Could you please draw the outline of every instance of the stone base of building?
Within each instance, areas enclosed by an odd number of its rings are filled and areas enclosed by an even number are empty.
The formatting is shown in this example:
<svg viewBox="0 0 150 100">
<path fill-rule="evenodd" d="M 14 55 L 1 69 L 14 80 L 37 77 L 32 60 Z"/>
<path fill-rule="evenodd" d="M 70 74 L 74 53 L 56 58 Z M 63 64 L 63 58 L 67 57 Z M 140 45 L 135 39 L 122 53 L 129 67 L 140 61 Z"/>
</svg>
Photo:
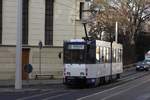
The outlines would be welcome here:
<svg viewBox="0 0 150 100">
<path fill-rule="evenodd" d="M 53 77 L 54 78 L 62 78 L 63 74 L 63 59 L 59 59 L 58 55 L 60 51 L 61 53 L 62 51 L 62 47 L 45 47 L 41 49 L 41 53 L 40 54 L 40 49 L 38 47 L 34 46 L 32 48 L 32 46 L 30 47 L 23 47 L 22 52 L 22 76 L 23 80 L 30 79 L 35 79 L 36 75 L 42 74 L 44 79 L 45 78 L 47 78 L 43 76 L 46 75 L 44 76 L 52 75 Z M 11 80 L 15 78 L 16 64 L 16 47 L 14 46 L 1 46 L 0 49 L 0 80 Z M 33 69 L 33 70 L 29 75 L 24 69 L 24 65 L 28 63 L 32 65 Z M 42 78 L 41 76 L 40 78 Z"/>
</svg>

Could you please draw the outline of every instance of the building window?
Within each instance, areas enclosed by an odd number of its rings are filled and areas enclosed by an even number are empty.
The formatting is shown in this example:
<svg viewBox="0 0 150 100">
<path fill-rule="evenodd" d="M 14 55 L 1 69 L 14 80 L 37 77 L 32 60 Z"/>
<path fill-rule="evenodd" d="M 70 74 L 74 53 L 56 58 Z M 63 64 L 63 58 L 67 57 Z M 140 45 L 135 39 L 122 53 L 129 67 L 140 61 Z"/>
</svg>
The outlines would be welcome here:
<svg viewBox="0 0 150 100">
<path fill-rule="evenodd" d="M 81 20 L 83 16 L 84 6 L 84 2 L 80 2 L 80 16 L 79 14 L 80 20 Z"/>
<path fill-rule="evenodd" d="M 3 9 L 2 5 L 2 1 L 4 0 L 0 0 L 0 44 L 2 44 L 2 7 Z"/>
<path fill-rule="evenodd" d="M 22 44 L 28 44 L 28 10 L 29 4 L 29 0 L 23 0 L 23 10 L 22 14 L 23 12 L 22 21 L 22 25 L 23 23 L 22 30 L 22 35 L 23 33 L 22 38 Z"/>
<path fill-rule="evenodd" d="M 45 5 L 46 5 L 45 10 L 45 45 L 53 45 L 53 14 L 54 0 L 46 0 Z"/>
</svg>

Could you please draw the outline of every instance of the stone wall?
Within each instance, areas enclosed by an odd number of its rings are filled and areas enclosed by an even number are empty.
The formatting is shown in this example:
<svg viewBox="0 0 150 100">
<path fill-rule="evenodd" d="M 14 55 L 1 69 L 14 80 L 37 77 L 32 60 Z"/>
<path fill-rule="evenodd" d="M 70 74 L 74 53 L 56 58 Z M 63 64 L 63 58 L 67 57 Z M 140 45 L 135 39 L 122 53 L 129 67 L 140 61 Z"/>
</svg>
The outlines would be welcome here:
<svg viewBox="0 0 150 100">
<path fill-rule="evenodd" d="M 41 51 L 41 73 L 43 74 L 50 75 L 54 75 L 55 78 L 62 78 L 63 74 L 63 63 L 61 58 L 60 60 L 58 56 L 59 52 L 62 52 L 62 48 L 43 48 Z M 39 60 L 40 60 L 39 56 L 40 58 L 39 49 L 37 48 L 33 48 L 30 53 L 31 54 L 30 57 L 30 62 L 33 66 L 33 68 L 34 68 L 32 73 L 31 74 L 31 78 L 34 78 L 37 73 L 38 75 L 40 71 L 39 69 L 40 65 Z"/>
<path fill-rule="evenodd" d="M 42 74 L 51 75 L 51 74 L 54 75 L 54 78 L 62 78 L 63 74 L 63 64 L 62 59 L 59 59 L 58 54 L 60 52 L 62 52 L 62 48 L 60 47 L 46 47 L 42 49 L 41 54 L 41 70 Z M 16 48 L 14 47 L 0 47 L 0 80 L 5 80 L 14 79 L 15 77 L 16 60 Z M 29 63 L 32 64 L 33 68 L 33 72 L 30 75 L 30 79 L 34 79 L 36 74 L 39 74 L 39 48 L 35 47 L 29 47 L 30 49 L 29 59 Z"/>
<path fill-rule="evenodd" d="M 15 60 L 16 56 L 15 49 L 14 47 L 0 47 L 0 78 L 1 80 L 8 79 L 14 79 L 15 75 L 15 67 L 16 65 Z"/>
<path fill-rule="evenodd" d="M 85 32 L 84 33 L 84 29 L 81 22 L 79 18 L 80 11 L 79 7 L 80 9 L 80 1 L 82 0 L 55 0 L 54 3 L 54 32 L 53 30 L 54 36 L 54 40 L 53 42 L 55 46 L 62 46 L 63 44 L 63 40 L 68 40 L 74 38 L 81 38 L 83 37 Z"/>
</svg>

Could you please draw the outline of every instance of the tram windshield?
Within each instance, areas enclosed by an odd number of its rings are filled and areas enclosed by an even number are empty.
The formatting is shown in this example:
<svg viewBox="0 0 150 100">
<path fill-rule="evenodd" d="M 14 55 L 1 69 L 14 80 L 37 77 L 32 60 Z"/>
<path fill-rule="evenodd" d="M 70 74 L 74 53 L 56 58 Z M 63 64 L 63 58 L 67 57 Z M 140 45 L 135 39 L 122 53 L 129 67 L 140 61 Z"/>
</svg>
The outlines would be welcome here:
<svg viewBox="0 0 150 100">
<path fill-rule="evenodd" d="M 67 64 L 90 64 L 95 63 L 95 48 L 91 47 L 93 48 L 89 47 L 86 46 L 88 45 L 83 44 L 67 44 L 65 45 L 64 46 L 64 63 Z"/>
</svg>

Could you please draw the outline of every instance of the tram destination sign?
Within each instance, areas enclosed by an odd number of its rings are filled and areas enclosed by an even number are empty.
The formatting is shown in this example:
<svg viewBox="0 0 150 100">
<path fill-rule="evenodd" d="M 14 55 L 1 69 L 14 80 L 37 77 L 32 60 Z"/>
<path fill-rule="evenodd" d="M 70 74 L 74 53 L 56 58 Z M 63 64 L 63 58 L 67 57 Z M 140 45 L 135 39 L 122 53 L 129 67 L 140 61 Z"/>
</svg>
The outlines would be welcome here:
<svg viewBox="0 0 150 100">
<path fill-rule="evenodd" d="M 77 45 L 70 44 L 72 45 L 68 45 L 68 49 L 76 49 L 83 50 L 84 49 L 84 45 L 81 45 L 77 44 L 79 45 L 75 44 Z"/>
</svg>

